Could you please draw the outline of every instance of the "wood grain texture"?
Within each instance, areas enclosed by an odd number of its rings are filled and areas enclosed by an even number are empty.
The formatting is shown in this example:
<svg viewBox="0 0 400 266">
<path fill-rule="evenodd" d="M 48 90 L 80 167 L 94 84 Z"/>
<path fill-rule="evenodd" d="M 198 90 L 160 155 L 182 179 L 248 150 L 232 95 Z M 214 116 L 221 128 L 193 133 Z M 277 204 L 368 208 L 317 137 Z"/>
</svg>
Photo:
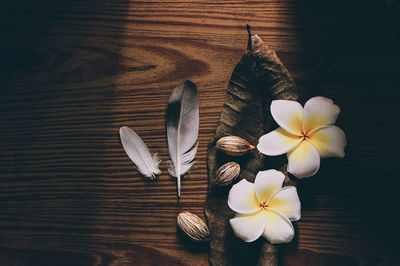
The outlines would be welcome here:
<svg viewBox="0 0 400 266">
<path fill-rule="evenodd" d="M 215 132 L 229 79 L 234 66 L 239 60 L 247 43 L 245 24 L 250 23 L 255 31 L 274 49 L 293 75 L 297 84 L 307 92 L 307 97 L 322 95 L 333 99 L 343 109 L 337 124 L 346 131 L 349 145 L 345 159 L 325 159 L 317 176 L 304 182 L 301 188 L 302 218 L 297 224 L 295 241 L 281 248 L 280 261 L 282 265 L 399 265 L 399 175 L 397 171 L 399 144 L 398 104 L 400 47 L 399 6 L 397 2 L 389 7 L 382 1 L 276 1 L 107 1 L 64 1 L 34 0 L 10 2 L 1 6 L 0 18 L 0 265 L 158 265 L 161 261 L 166 265 L 208 265 L 208 247 L 191 243 L 180 235 L 175 225 L 176 215 L 182 210 L 189 210 L 202 217 L 207 188 L 206 147 Z M 177 202 L 175 180 L 166 174 L 167 144 L 165 136 L 165 111 L 170 93 L 177 84 L 186 79 L 192 80 L 199 87 L 200 117 L 199 151 L 191 175 L 182 181 L 182 198 Z M 149 182 L 138 173 L 124 152 L 118 138 L 118 128 L 127 124 L 141 135 L 151 151 L 158 151 L 164 161 L 159 182 Z"/>
</svg>

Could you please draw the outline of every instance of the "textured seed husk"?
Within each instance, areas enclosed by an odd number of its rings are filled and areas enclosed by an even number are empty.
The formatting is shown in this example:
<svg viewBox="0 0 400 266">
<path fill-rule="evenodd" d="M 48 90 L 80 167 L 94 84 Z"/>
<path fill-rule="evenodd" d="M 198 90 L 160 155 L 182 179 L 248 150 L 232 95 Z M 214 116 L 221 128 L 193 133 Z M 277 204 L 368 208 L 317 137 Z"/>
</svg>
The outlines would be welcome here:
<svg viewBox="0 0 400 266">
<path fill-rule="evenodd" d="M 220 167 L 217 171 L 213 180 L 212 186 L 227 186 L 229 185 L 239 176 L 240 172 L 240 166 L 238 163 L 234 162 L 228 162 Z"/>
<path fill-rule="evenodd" d="M 244 139 L 237 136 L 227 136 L 218 140 L 216 146 L 219 150 L 231 156 L 236 156 L 234 157 L 245 155 L 249 150 L 253 150 L 255 147 L 249 143 L 249 142 Z"/>
<path fill-rule="evenodd" d="M 178 214 L 177 219 L 177 224 L 180 230 L 188 237 L 192 240 L 198 242 L 204 242 L 209 241 L 210 232 L 205 222 L 202 220 L 196 215 L 192 213 L 186 211 Z"/>
</svg>

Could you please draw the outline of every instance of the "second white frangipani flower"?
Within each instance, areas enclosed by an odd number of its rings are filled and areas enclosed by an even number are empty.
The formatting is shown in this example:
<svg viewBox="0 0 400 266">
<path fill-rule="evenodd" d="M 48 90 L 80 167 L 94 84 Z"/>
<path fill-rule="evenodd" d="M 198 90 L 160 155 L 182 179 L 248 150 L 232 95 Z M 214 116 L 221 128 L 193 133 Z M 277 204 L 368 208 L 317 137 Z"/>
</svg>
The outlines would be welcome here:
<svg viewBox="0 0 400 266">
<path fill-rule="evenodd" d="M 232 187 L 229 193 L 228 200 L 228 204 L 231 209 L 237 213 L 235 217 L 230 220 L 231 226 L 235 235 L 245 241 L 250 242 L 254 241 L 262 235 L 272 244 L 287 243 L 293 239 L 294 235 L 294 229 L 291 221 L 296 221 L 300 219 L 301 215 L 301 204 L 295 187 L 291 186 L 282 187 L 285 177 L 283 173 L 279 171 L 272 169 L 258 172 L 253 184 L 244 179 L 239 182 Z"/>
<path fill-rule="evenodd" d="M 328 98 L 318 96 L 311 98 L 305 103 L 304 108 L 297 102 L 286 100 L 278 100 L 272 101 L 270 109 L 274 119 L 280 127 L 277 129 L 261 137 L 257 148 L 261 153 L 272 156 L 287 153 L 288 161 L 288 172 L 300 178 L 313 176 L 319 169 L 320 165 L 320 158 L 335 157 L 343 158 L 345 154 L 344 149 L 346 145 L 346 140 L 345 133 L 339 128 L 334 125 L 341 109 Z"/>
</svg>

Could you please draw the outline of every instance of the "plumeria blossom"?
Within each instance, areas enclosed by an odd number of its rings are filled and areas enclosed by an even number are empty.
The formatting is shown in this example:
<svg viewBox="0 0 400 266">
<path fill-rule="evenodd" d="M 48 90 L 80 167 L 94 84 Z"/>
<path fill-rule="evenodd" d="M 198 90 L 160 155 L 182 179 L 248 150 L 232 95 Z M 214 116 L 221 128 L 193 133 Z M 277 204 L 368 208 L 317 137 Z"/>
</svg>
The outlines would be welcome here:
<svg viewBox="0 0 400 266">
<path fill-rule="evenodd" d="M 244 179 L 239 182 L 232 187 L 229 193 L 228 200 L 228 204 L 231 209 L 237 213 L 235 217 L 230 220 L 231 226 L 235 235 L 245 241 L 250 242 L 254 241 L 262 235 L 272 244 L 287 243 L 293 239 L 294 235 L 294 229 L 291 221 L 296 221 L 300 219 L 301 215 L 301 204 L 295 187 L 291 186 L 282 187 L 285 177 L 283 173 L 279 171 L 272 169 L 258 172 L 253 184 Z"/>
<path fill-rule="evenodd" d="M 345 133 L 339 128 L 334 125 L 340 112 L 340 108 L 327 98 L 318 96 L 311 98 L 305 103 L 304 108 L 297 102 L 286 100 L 278 100 L 272 101 L 270 109 L 274 119 L 280 127 L 277 129 L 261 137 L 257 148 L 262 154 L 273 156 L 287 153 L 288 161 L 288 171 L 299 178 L 308 177 L 312 176 L 319 170 L 320 164 L 320 158 L 335 157 L 343 158 L 345 154 L 344 149 L 346 145 L 346 140 Z"/>
</svg>

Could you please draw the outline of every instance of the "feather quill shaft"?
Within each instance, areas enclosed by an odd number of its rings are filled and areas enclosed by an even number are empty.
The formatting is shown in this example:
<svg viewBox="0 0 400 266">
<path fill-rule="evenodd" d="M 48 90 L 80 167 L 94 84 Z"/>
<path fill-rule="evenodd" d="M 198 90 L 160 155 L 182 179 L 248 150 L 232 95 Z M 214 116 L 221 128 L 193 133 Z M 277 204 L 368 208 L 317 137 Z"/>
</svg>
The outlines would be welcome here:
<svg viewBox="0 0 400 266">
<path fill-rule="evenodd" d="M 140 136 L 127 126 L 121 127 L 119 132 L 122 145 L 125 151 L 131 160 L 137 167 L 140 173 L 149 178 L 153 180 L 156 180 L 156 175 L 160 174 L 159 166 L 160 160 L 157 153 L 151 155 L 146 145 L 140 137 Z"/>
<path fill-rule="evenodd" d="M 199 121 L 199 116 L 198 93 L 195 84 L 190 81 L 185 81 L 177 86 L 173 91 L 170 97 L 168 104 L 166 116 L 166 121 L 168 145 L 171 161 L 170 167 L 168 170 L 171 175 L 177 177 L 177 191 L 178 197 L 180 197 L 181 185 L 181 176 L 188 172 L 194 162 L 194 158 L 197 151 L 197 145 L 195 145 L 198 137 Z"/>
</svg>

